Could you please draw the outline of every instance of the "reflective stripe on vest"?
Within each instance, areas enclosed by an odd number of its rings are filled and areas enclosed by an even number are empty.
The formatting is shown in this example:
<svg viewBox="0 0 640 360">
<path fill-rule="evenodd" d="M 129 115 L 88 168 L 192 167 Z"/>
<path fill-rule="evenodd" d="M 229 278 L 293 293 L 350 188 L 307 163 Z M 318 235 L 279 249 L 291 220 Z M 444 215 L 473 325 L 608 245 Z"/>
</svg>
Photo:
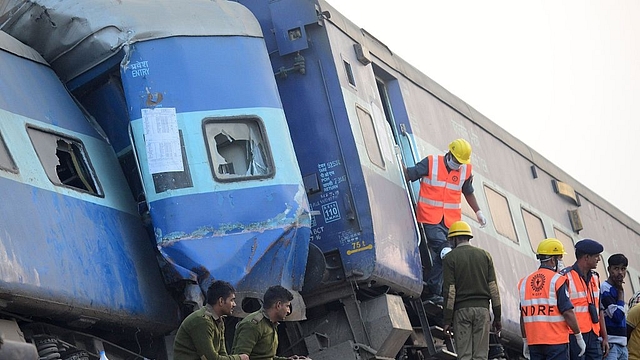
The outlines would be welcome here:
<svg viewBox="0 0 640 360">
<path fill-rule="evenodd" d="M 557 306 L 557 289 L 566 281 L 566 277 L 555 272 L 549 269 L 542 268 L 519 281 L 518 285 L 520 298 L 520 311 L 523 321 L 527 340 L 530 345 L 547 345 L 564 344 L 569 342 L 568 326 L 565 320 Z"/>
<path fill-rule="evenodd" d="M 590 292 L 581 276 L 576 271 L 572 270 L 566 274 L 568 279 L 569 295 L 570 299 L 574 306 L 574 310 L 581 333 L 586 333 L 593 330 L 596 335 L 599 335 L 600 331 L 600 326 L 599 322 L 594 324 L 591 320 L 591 316 L 588 309 L 588 305 L 591 298 L 597 310 L 599 310 L 599 300 L 600 290 L 596 275 L 592 274 L 590 281 Z"/>
<path fill-rule="evenodd" d="M 421 178 L 421 183 L 417 209 L 417 219 L 419 223 L 435 224 L 439 223 L 444 218 L 445 225 L 449 227 L 452 223 L 461 219 L 461 203 L 460 205 L 463 184 L 470 177 L 471 171 L 471 165 L 467 164 L 463 164 L 458 170 L 452 170 L 448 173 L 444 160 L 444 156 L 440 155 L 436 157 L 429 155 L 429 174 Z"/>
</svg>

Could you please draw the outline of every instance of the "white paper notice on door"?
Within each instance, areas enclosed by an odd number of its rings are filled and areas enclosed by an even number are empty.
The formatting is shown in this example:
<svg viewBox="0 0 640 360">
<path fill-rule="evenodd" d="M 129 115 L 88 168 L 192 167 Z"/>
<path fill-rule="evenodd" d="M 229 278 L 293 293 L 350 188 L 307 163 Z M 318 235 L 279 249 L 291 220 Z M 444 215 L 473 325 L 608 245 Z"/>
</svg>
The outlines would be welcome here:
<svg viewBox="0 0 640 360">
<path fill-rule="evenodd" d="M 154 109 L 142 109 L 142 117 L 143 123 L 148 167 L 151 174 L 169 172 L 184 171 L 182 156 L 180 139 L 175 108 L 156 108 Z"/>
</svg>

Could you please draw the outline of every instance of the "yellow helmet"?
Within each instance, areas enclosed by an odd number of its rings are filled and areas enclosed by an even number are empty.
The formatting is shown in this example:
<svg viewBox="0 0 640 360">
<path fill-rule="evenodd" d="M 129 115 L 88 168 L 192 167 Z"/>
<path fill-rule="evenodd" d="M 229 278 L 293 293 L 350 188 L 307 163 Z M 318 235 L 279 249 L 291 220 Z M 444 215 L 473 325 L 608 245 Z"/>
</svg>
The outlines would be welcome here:
<svg viewBox="0 0 640 360">
<path fill-rule="evenodd" d="M 460 164 L 469 164 L 472 150 L 470 144 L 464 139 L 460 138 L 452 141 L 449 145 L 449 149 L 452 154 L 457 160 Z"/>
<path fill-rule="evenodd" d="M 541 242 L 538 246 L 537 251 L 537 255 L 545 255 L 549 256 L 560 255 L 565 255 L 564 247 L 560 240 L 553 238 L 547 238 Z"/>
<path fill-rule="evenodd" d="M 466 235 L 470 237 L 471 238 L 473 237 L 470 225 L 464 221 L 457 221 L 452 224 L 450 228 L 449 227 L 448 238 L 450 238 L 456 236 Z"/>
</svg>

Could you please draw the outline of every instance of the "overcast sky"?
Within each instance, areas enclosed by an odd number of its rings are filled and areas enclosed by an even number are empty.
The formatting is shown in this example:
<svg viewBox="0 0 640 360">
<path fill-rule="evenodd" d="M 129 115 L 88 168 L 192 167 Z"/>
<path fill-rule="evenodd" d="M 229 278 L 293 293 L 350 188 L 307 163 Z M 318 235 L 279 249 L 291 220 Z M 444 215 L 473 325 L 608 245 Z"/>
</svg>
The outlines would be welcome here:
<svg viewBox="0 0 640 360">
<path fill-rule="evenodd" d="M 640 165 L 636 165 L 640 132 L 640 122 L 637 112 L 640 96 L 640 1 L 626 0 L 499 1 L 495 0 L 326 0 L 341 13 L 384 43 L 395 53 L 564 170 L 569 174 L 636 220 L 640 222 Z"/>
</svg>

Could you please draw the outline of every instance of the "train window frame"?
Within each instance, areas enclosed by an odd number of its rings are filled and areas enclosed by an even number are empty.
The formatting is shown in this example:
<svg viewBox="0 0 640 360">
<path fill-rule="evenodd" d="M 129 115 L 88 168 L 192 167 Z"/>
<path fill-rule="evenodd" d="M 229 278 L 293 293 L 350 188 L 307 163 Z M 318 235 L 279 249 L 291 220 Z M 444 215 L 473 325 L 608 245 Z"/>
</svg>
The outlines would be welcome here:
<svg viewBox="0 0 640 360">
<path fill-rule="evenodd" d="M 31 126 L 27 126 L 27 132 L 33 147 L 46 174 L 52 184 L 84 193 L 99 197 L 104 197 L 104 193 L 85 146 L 81 140 L 58 132 Z"/>
<path fill-rule="evenodd" d="M 473 219 L 477 218 L 476 217 L 475 211 L 474 211 L 465 199 L 465 201 L 461 201 L 461 213 Z"/>
<path fill-rule="evenodd" d="M 203 119 L 202 126 L 202 130 L 212 175 L 215 180 L 219 182 L 230 182 L 245 181 L 271 178 L 275 177 L 276 171 L 274 159 L 269 140 L 263 120 L 259 116 L 253 115 L 247 116 L 215 117 L 210 117 Z M 266 171 L 261 174 L 231 176 L 236 174 L 219 171 L 217 169 L 223 169 L 235 171 L 234 161 L 230 162 L 217 150 L 229 145 L 236 140 L 232 138 L 234 132 L 237 138 L 241 133 L 246 131 L 247 139 L 237 140 L 247 142 L 252 141 L 251 136 L 259 135 L 259 141 L 257 150 L 261 150 L 262 164 L 253 164 L 257 169 L 261 166 L 266 166 Z M 229 144 L 218 144 L 215 137 L 223 136 L 227 138 Z M 245 162 L 246 171 L 249 171 L 251 164 L 255 162 L 248 158 L 244 158 Z M 223 130 L 210 137 L 209 134 L 210 128 L 212 132 L 216 130 L 216 123 Z M 231 151 L 236 153 L 239 151 L 229 148 L 226 155 L 231 156 Z M 247 129 L 243 129 L 237 126 L 242 124 L 246 125 Z M 228 162 L 222 163 L 218 159 L 222 159 Z M 251 130 L 257 130 L 259 134 L 256 134 Z M 249 123 L 254 124 L 254 128 L 248 125 Z M 215 147 L 215 154 L 211 151 Z"/>
<path fill-rule="evenodd" d="M 360 128 L 362 134 L 367 155 L 371 163 L 382 169 L 385 169 L 385 162 L 375 124 L 373 116 L 366 110 L 362 107 L 356 104 L 356 114 Z M 367 117 L 367 119 L 362 119 L 361 114 Z M 375 154 L 371 155 L 374 150 Z"/>
<path fill-rule="evenodd" d="M 521 206 L 521 211 L 525 228 L 530 245 L 531 249 L 535 255 L 537 252 L 537 248 L 540 243 L 547 237 L 542 218 L 531 211 Z M 539 229 L 530 229 L 529 224 L 527 220 L 528 215 L 538 220 L 540 227 Z M 538 240 L 533 238 L 534 232 L 537 232 L 538 230 L 542 230 L 542 238 Z"/>
<path fill-rule="evenodd" d="M 631 275 L 627 269 L 625 276 L 625 280 L 623 283 L 623 288 L 626 296 L 628 293 L 633 294 L 635 293 L 635 287 L 633 286 L 633 282 L 631 279 Z M 608 273 L 606 275 L 608 279 Z M 605 279 L 601 280 L 604 281 L 604 280 Z"/>
<path fill-rule="evenodd" d="M 0 134 L 0 169 L 16 174 L 18 174 L 19 170 L 14 160 L 12 155 L 7 146 L 2 134 Z"/>
<path fill-rule="evenodd" d="M 599 256 L 600 260 L 595 270 L 599 274 L 600 280 L 600 282 L 605 281 L 608 277 L 608 272 L 606 263 L 604 257 L 601 255 Z M 598 271 L 598 268 L 600 268 L 600 271 Z"/>
<path fill-rule="evenodd" d="M 518 235 L 515 226 L 513 215 L 510 207 L 508 198 L 504 195 L 486 184 L 483 184 L 485 196 L 494 227 L 497 233 L 503 236 L 517 244 L 519 244 Z M 496 199 L 504 199 L 504 205 L 493 200 Z M 509 229 L 507 229 L 502 225 L 507 225 L 508 222 Z M 510 233 L 504 230 L 511 230 Z M 493 197 L 494 193 L 497 197 Z"/>
<path fill-rule="evenodd" d="M 575 241 L 572 236 L 555 226 L 554 227 L 554 238 L 555 238 L 562 242 L 566 254 L 563 257 L 563 261 L 566 266 L 570 266 L 574 264 L 576 260 L 575 253 Z M 570 240 L 570 244 L 566 242 Z M 559 237 L 559 234 L 564 235 Z"/>
<path fill-rule="evenodd" d="M 348 84 L 355 88 L 356 88 L 356 84 L 354 72 L 353 73 L 353 68 L 349 62 L 343 58 L 342 60 L 345 71 L 347 78 Z"/>
</svg>

